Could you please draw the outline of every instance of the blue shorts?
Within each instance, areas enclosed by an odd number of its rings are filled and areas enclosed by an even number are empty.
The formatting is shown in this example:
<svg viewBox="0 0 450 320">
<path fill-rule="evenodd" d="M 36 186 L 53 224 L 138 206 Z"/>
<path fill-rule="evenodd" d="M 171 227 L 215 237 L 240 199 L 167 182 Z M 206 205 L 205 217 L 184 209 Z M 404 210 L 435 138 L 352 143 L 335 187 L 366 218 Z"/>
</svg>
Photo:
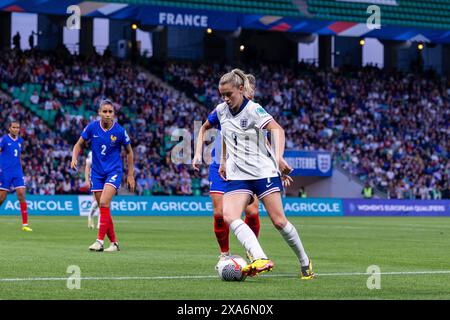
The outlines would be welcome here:
<svg viewBox="0 0 450 320">
<path fill-rule="evenodd" d="M 104 187 L 105 184 L 112 185 L 117 191 L 119 188 L 121 183 L 122 177 L 122 171 L 116 171 L 103 175 L 99 175 L 93 172 L 91 172 L 91 178 L 90 176 L 91 184 L 91 192 L 100 191 L 102 191 Z"/>
<path fill-rule="evenodd" d="M 20 172 L 14 173 L 7 172 L 9 173 L 7 173 L 0 170 L 0 190 L 9 191 L 10 191 L 11 187 L 11 185 L 15 189 L 21 188 L 25 188 L 25 179 L 23 175 L 24 174 Z"/>
<path fill-rule="evenodd" d="M 260 199 L 271 193 L 276 192 L 282 192 L 283 188 L 281 180 L 279 176 L 275 177 L 253 180 L 231 180 L 227 182 L 226 186 L 226 190 L 225 194 L 230 194 L 245 193 L 251 195 L 252 197 L 254 193 Z"/>
<path fill-rule="evenodd" d="M 218 171 L 219 169 L 219 165 L 215 164 L 211 164 L 209 167 L 209 177 L 210 189 L 209 194 L 214 193 L 223 194 L 227 191 L 226 190 L 227 181 L 223 180 L 220 176 Z"/>
</svg>

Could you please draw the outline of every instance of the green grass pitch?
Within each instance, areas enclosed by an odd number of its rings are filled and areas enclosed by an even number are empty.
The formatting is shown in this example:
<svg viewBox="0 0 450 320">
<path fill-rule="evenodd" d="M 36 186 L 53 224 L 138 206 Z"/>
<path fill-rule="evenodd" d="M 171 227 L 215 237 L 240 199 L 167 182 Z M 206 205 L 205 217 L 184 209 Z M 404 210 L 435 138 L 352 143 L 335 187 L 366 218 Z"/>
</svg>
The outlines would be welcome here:
<svg viewBox="0 0 450 320">
<path fill-rule="evenodd" d="M 29 217 L 34 233 L 21 232 L 19 217 L 1 216 L 0 221 L 0 299 L 162 299 L 172 300 L 193 299 L 244 300 L 285 299 L 289 300 L 308 299 L 450 299 L 450 220 L 446 218 L 360 218 L 290 217 L 290 221 L 297 227 L 307 252 L 313 260 L 317 278 L 311 281 L 301 281 L 298 277 L 298 266 L 296 257 L 266 216 L 261 219 L 260 241 L 266 253 L 276 264 L 272 272 L 240 282 L 222 282 L 214 270 L 218 255 L 218 248 L 212 228 L 212 217 L 114 217 L 116 231 L 122 251 L 114 253 L 96 253 L 88 251 L 88 247 L 96 238 L 96 231 L 88 230 L 86 217 Z M 369 275 L 365 274 L 369 265 L 378 265 L 381 272 L 380 289 L 369 290 L 367 286 Z M 66 272 L 70 265 L 79 266 L 81 273 L 80 289 L 68 289 L 66 279 L 72 274 Z M 230 233 L 231 252 L 245 257 L 245 251 Z"/>
</svg>

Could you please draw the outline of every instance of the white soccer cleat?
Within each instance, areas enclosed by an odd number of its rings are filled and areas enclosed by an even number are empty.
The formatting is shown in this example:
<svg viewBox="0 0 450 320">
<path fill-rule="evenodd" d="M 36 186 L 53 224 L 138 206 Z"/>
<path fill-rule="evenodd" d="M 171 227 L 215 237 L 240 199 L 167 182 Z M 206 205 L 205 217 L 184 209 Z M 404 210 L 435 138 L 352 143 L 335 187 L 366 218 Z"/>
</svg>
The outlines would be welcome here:
<svg viewBox="0 0 450 320">
<path fill-rule="evenodd" d="M 115 243 L 111 243 L 109 248 L 105 249 L 104 252 L 111 252 L 120 251 L 119 246 L 117 242 L 113 242 Z"/>
<path fill-rule="evenodd" d="M 100 252 L 104 251 L 103 243 L 102 245 L 99 241 L 95 241 L 89 248 L 90 251 Z"/>
</svg>

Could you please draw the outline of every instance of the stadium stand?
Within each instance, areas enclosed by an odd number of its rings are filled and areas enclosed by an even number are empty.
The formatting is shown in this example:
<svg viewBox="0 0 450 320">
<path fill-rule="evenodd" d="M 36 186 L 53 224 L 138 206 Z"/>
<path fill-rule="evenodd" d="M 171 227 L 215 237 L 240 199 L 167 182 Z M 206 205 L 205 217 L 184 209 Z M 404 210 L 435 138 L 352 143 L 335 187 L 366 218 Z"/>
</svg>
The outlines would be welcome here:
<svg viewBox="0 0 450 320">
<path fill-rule="evenodd" d="M 277 65 L 241 66 L 256 76 L 258 89 L 255 97 L 286 129 L 287 149 L 328 150 L 334 153 L 336 162 L 342 169 L 386 193 L 389 198 L 439 198 L 448 191 L 450 174 L 449 149 L 450 90 L 446 81 L 431 74 L 408 74 L 382 71 L 373 67 L 336 70 L 321 70 L 316 67 L 302 63 L 293 68 Z M 111 57 L 94 56 L 87 60 L 64 53 L 43 54 L 35 51 L 22 53 L 12 51 L 3 53 L 0 59 L 0 81 L 3 89 L 9 93 L 28 110 L 51 125 L 55 121 L 52 128 L 64 138 L 48 145 L 70 147 L 85 125 L 94 118 L 98 101 L 102 97 L 112 98 L 117 104 L 118 120 L 130 133 L 136 156 L 137 193 L 146 195 L 203 194 L 208 191 L 207 170 L 204 166 L 200 174 L 193 172 L 188 165 L 175 165 L 170 161 L 171 135 L 175 128 L 188 128 L 193 132 L 193 121 L 202 121 L 218 102 L 217 85 L 219 75 L 229 70 L 231 66 L 216 64 L 211 65 L 182 62 L 167 62 L 166 66 L 150 67 L 151 71 L 180 91 L 168 89 L 166 84 L 149 79 L 148 71 Z M 47 180 L 54 181 L 53 169 L 62 168 L 58 181 L 64 180 L 69 172 L 59 163 L 44 170 Z M 39 177 L 33 176 L 29 184 L 36 182 L 30 192 L 40 193 Z M 72 184 L 71 192 L 78 192 L 83 180 L 80 176 L 81 181 Z M 57 137 L 48 128 L 41 137 Z M 11 66 L 19 66 L 16 74 L 9 73 Z M 47 145 L 40 152 L 46 152 Z M 34 140 L 33 144 L 42 145 Z"/>
</svg>

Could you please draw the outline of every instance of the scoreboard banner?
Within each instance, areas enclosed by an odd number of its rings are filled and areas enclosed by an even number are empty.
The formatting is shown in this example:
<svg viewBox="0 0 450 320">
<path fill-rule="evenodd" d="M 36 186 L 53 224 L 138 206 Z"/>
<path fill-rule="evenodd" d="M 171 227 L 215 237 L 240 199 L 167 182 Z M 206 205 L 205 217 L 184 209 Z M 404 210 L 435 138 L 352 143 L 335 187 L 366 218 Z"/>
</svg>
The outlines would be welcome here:
<svg viewBox="0 0 450 320">
<path fill-rule="evenodd" d="M 332 217 L 343 216 L 450 216 L 450 200 L 421 200 L 353 199 L 306 198 L 288 197 L 283 197 L 284 210 L 287 216 L 328 216 Z M 213 208 L 210 198 L 206 196 L 127 196 L 115 196 L 111 204 L 111 213 L 115 216 L 212 216 Z M 29 215 L 52 216 L 87 216 L 94 200 L 91 195 L 48 195 L 44 196 L 36 195 L 26 195 Z M 0 208 L 0 215 L 20 215 L 20 206 L 15 194 L 10 194 Z M 267 216 L 267 212 L 260 201 L 259 207 L 261 216 Z"/>
</svg>

